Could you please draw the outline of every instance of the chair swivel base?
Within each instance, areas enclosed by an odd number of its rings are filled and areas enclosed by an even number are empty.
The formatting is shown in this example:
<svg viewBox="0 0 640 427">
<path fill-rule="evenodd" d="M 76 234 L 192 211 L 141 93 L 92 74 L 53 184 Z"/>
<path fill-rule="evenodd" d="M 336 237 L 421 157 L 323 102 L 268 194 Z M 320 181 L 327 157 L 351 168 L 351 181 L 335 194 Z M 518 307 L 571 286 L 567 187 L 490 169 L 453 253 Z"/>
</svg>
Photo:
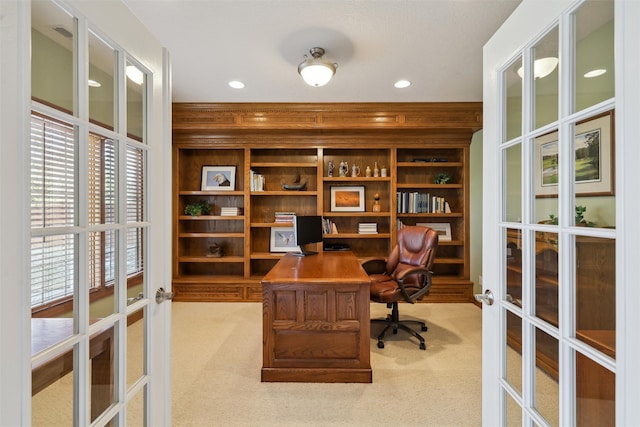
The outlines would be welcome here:
<svg viewBox="0 0 640 427">
<path fill-rule="evenodd" d="M 397 334 L 399 328 L 412 335 L 419 340 L 419 348 L 422 350 L 426 350 L 426 346 L 424 338 L 416 331 L 408 326 L 406 324 L 414 324 L 420 326 L 421 331 L 427 331 L 428 328 L 424 322 L 415 320 L 399 320 L 399 315 L 397 303 L 392 303 L 392 313 L 384 319 L 372 319 L 371 323 L 384 323 L 387 325 L 378 336 L 377 339 L 378 340 L 377 345 L 378 348 L 384 348 L 384 336 L 391 327 L 394 334 Z"/>
</svg>

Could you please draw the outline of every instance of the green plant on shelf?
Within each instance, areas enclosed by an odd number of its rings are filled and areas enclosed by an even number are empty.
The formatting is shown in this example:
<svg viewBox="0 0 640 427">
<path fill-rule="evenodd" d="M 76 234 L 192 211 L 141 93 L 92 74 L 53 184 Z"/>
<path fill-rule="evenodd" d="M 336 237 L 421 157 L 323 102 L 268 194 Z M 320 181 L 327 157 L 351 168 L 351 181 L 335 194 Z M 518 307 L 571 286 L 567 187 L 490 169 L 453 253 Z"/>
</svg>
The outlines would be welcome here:
<svg viewBox="0 0 640 427">
<path fill-rule="evenodd" d="M 186 215 L 190 215 L 194 217 L 201 215 L 207 215 L 211 213 L 211 207 L 208 202 L 204 201 L 199 201 L 192 204 L 188 204 L 185 208 L 184 212 Z"/>
<path fill-rule="evenodd" d="M 451 181 L 451 177 L 448 173 L 444 172 L 441 172 L 436 175 L 434 179 L 434 183 L 439 184 L 446 184 L 450 182 Z"/>
</svg>

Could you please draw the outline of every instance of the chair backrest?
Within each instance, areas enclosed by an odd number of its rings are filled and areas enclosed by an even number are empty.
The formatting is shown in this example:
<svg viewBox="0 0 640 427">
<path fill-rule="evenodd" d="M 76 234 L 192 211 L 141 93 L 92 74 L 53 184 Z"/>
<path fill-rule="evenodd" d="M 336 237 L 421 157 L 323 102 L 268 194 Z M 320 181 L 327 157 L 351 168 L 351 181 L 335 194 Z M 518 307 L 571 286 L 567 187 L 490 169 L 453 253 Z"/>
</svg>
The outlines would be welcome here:
<svg viewBox="0 0 640 427">
<path fill-rule="evenodd" d="M 389 256 L 386 267 L 388 275 L 394 278 L 402 271 L 412 267 L 424 267 L 430 270 L 432 269 L 438 244 L 438 234 L 432 229 L 427 227 L 417 226 L 408 226 L 398 230 L 397 243 Z M 406 277 L 404 283 L 420 287 L 424 286 L 426 281 L 425 275 Z"/>
</svg>

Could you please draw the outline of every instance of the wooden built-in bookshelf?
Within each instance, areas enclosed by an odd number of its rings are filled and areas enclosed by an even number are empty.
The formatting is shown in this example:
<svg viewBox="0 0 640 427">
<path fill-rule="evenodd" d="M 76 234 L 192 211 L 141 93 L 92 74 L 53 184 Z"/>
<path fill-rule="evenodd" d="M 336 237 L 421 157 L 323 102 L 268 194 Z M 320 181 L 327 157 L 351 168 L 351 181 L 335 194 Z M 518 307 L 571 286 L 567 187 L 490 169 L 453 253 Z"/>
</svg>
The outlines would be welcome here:
<svg viewBox="0 0 640 427">
<path fill-rule="evenodd" d="M 271 228 L 292 226 L 274 222 L 276 212 L 294 212 L 299 215 L 321 215 L 336 224 L 339 234 L 324 234 L 324 244 L 346 244 L 358 258 L 385 257 L 394 245 L 399 224 L 434 223 L 449 224 L 452 239 L 440 242 L 434 268 L 434 286 L 425 301 L 462 302 L 472 301 L 472 283 L 469 276 L 469 149 L 472 134 L 482 126 L 481 103 L 368 103 L 364 104 L 173 104 L 173 290 L 177 301 L 261 301 L 260 280 L 285 253 L 270 251 Z M 400 212 L 398 194 L 407 192 L 429 194 L 446 200 L 450 211 L 445 213 Z M 364 186 L 365 212 L 334 212 L 331 208 L 331 188 L 337 186 Z M 201 191 L 202 166 L 236 166 L 235 187 L 230 191 Z M 204 200 L 214 208 L 210 215 L 194 217 L 184 214 L 185 205 Z M 339 162 L 360 166 L 360 176 L 338 176 Z M 378 234 L 358 234 L 359 222 L 376 222 Z M 251 190 L 251 173 L 264 176 L 264 189 Z M 373 167 L 387 168 L 387 176 L 365 176 L 366 166 Z M 222 216 L 219 209 L 224 206 L 239 207 L 238 216 Z M 304 190 L 284 190 L 281 185 L 306 181 Z M 434 184 L 435 175 L 445 172 L 452 178 L 447 184 Z M 214 244 L 222 248 L 222 257 L 209 257 L 209 247 Z M 375 194 L 379 195 L 380 211 L 375 213 L 372 208 Z M 329 161 L 335 165 L 334 176 L 328 176 Z"/>
</svg>

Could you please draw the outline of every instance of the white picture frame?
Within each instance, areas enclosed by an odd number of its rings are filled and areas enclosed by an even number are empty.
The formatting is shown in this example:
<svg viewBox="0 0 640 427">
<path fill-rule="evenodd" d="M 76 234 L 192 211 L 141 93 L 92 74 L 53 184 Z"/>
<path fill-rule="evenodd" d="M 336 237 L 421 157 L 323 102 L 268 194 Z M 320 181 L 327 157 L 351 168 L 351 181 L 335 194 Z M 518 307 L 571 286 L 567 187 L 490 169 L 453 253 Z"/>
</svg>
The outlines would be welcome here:
<svg viewBox="0 0 640 427">
<path fill-rule="evenodd" d="M 270 240 L 270 252 L 296 252 L 300 249 L 295 244 L 295 232 L 293 227 L 271 227 Z"/>
<path fill-rule="evenodd" d="M 431 228 L 438 234 L 438 240 L 441 242 L 450 241 L 452 240 L 451 227 L 451 223 L 416 223 L 416 226 L 419 226 Z"/>
<path fill-rule="evenodd" d="M 201 191 L 235 191 L 236 173 L 236 166 L 203 166 L 202 170 Z"/>
<path fill-rule="evenodd" d="M 331 212 L 365 212 L 365 186 L 332 186 L 330 189 L 330 194 Z"/>
</svg>

